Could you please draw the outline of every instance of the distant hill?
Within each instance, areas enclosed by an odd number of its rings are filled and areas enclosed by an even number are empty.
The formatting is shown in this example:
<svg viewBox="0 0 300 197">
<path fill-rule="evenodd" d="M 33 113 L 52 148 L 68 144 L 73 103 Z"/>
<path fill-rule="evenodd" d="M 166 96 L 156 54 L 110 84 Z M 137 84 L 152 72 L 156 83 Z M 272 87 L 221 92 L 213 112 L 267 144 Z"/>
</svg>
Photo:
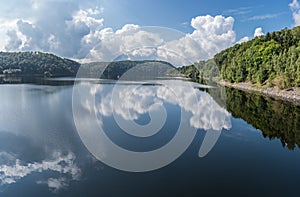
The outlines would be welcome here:
<svg viewBox="0 0 300 197">
<path fill-rule="evenodd" d="M 84 77 L 89 77 L 117 79 L 129 70 L 126 77 L 129 77 L 128 73 L 132 74 L 131 78 L 159 77 L 166 76 L 170 70 L 175 70 L 175 67 L 168 62 L 151 60 L 135 61 L 128 61 L 130 60 L 111 62 L 96 62 L 81 64 L 75 61 L 59 57 L 50 53 L 34 52 L 0 52 L 0 75 L 11 76 L 45 76 L 49 77 L 66 76 L 76 76 L 77 72 L 80 66 Z"/>
<path fill-rule="evenodd" d="M 76 73 L 80 65 L 79 63 L 65 58 L 61 58 L 52 54 L 39 52 L 0 52 L 0 74 L 16 76 L 33 76 L 31 75 L 38 76 L 74 76 Z"/>
<path fill-rule="evenodd" d="M 81 68 L 81 72 L 83 76 L 90 77 L 114 79 L 117 79 L 121 77 L 127 77 L 127 79 L 141 79 L 150 78 L 163 77 L 167 76 L 173 72 L 171 71 L 176 71 L 175 67 L 171 64 L 167 62 L 163 61 L 151 60 L 141 60 L 137 61 L 123 60 L 125 61 L 105 62 L 97 62 L 82 64 Z"/>
<path fill-rule="evenodd" d="M 219 69 L 215 62 L 213 60 L 209 60 L 207 61 L 200 61 L 192 65 L 186 66 L 184 66 L 177 68 L 177 71 L 188 77 L 192 78 L 193 79 L 202 78 L 207 79 L 218 78 L 220 75 Z"/>
<path fill-rule="evenodd" d="M 256 37 L 249 41 L 241 44 L 237 44 L 215 55 L 214 58 L 208 61 L 201 61 L 190 66 L 178 68 L 178 71 L 192 78 L 199 78 L 217 77 L 231 83 L 246 82 L 250 82 L 256 85 L 269 87 L 276 86 L 282 89 L 290 87 L 300 87 L 300 27 L 296 27 L 292 29 L 285 29 L 280 31 L 269 33 L 263 36 Z M 0 74 L 7 75 L 23 75 L 64 76 L 75 76 L 80 66 L 86 75 L 90 77 L 99 77 L 116 79 L 120 77 L 129 70 L 134 71 L 136 75 L 136 77 L 143 76 L 154 76 L 159 77 L 169 75 L 179 75 L 174 72 L 174 67 L 169 62 L 148 60 L 144 61 L 134 61 L 96 62 L 81 65 L 77 62 L 47 53 L 35 52 L 0 52 Z"/>
</svg>

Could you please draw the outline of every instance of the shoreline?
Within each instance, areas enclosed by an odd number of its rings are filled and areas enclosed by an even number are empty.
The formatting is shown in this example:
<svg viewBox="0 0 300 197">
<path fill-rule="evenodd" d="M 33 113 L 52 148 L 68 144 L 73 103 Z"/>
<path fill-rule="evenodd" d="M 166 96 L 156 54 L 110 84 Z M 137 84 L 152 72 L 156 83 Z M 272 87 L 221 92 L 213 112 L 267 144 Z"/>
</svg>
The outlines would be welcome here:
<svg viewBox="0 0 300 197">
<path fill-rule="evenodd" d="M 291 102 L 299 106 L 300 106 L 300 87 L 296 87 L 280 90 L 278 88 L 274 87 L 264 89 L 253 87 L 252 87 L 251 83 L 247 82 L 237 83 L 231 84 L 233 83 L 226 82 L 222 80 L 217 82 L 218 84 L 223 86 L 235 88 L 246 92 L 250 92 L 259 93 L 273 98 L 278 99 L 285 101 Z"/>
</svg>

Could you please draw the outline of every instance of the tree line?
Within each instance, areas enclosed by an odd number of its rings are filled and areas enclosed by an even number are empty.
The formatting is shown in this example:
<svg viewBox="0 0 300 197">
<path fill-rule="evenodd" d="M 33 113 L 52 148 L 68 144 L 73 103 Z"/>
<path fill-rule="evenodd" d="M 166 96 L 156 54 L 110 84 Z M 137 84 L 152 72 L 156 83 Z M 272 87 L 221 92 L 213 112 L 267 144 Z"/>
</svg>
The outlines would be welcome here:
<svg viewBox="0 0 300 197">
<path fill-rule="evenodd" d="M 215 55 L 213 59 L 219 68 L 221 78 L 232 83 L 241 82 L 245 82 L 245 81 L 260 85 L 265 85 L 269 87 L 276 86 L 280 88 L 296 87 L 300 86 L 300 27 L 296 27 L 292 29 L 285 29 L 280 31 L 269 33 L 265 35 L 257 37 L 247 42 L 241 44 L 237 44 Z"/>
<path fill-rule="evenodd" d="M 97 78 L 114 79 L 118 79 L 121 77 L 134 80 L 135 79 L 140 79 L 151 78 L 151 79 L 159 77 L 163 77 L 174 74 L 172 71 L 176 70 L 173 65 L 169 63 L 164 61 L 150 60 L 138 60 L 140 61 L 122 60 L 124 61 L 106 62 L 94 62 L 90 63 L 82 64 L 80 73 L 81 72 L 82 76 L 89 77 Z M 125 74 L 126 72 L 126 76 L 123 76 Z"/>
<path fill-rule="evenodd" d="M 292 29 L 284 29 L 280 31 L 269 33 L 265 35 L 257 37 L 247 42 L 235 45 L 218 53 L 211 59 L 207 61 L 200 61 L 192 65 L 178 68 L 178 71 L 189 77 L 194 79 L 201 78 L 213 78 L 217 77 L 231 83 L 248 82 L 261 86 L 271 87 L 276 86 L 282 89 L 290 87 L 296 87 L 300 86 L 300 27 L 296 27 Z"/>
<path fill-rule="evenodd" d="M 39 52 L 0 52 L 0 74 L 18 76 L 33 76 L 31 75 L 38 76 L 74 76 L 79 68 L 80 64 L 74 61 L 65 58 L 61 58 L 52 54 Z"/>
<path fill-rule="evenodd" d="M 172 70 L 175 70 L 174 66 L 167 62 L 161 61 L 151 60 L 129 61 L 130 60 L 111 62 L 94 62 L 82 64 L 69 59 L 59 57 L 50 53 L 34 52 L 0 52 L 0 75 L 11 76 L 44 76 L 48 77 L 63 76 L 76 76 L 79 68 L 81 65 L 81 72 L 84 77 L 89 77 L 117 79 L 130 70 L 131 78 L 152 77 L 162 77 L 172 73 Z"/>
<path fill-rule="evenodd" d="M 211 60 L 198 62 L 193 65 L 178 68 L 178 71 L 192 78 L 219 78 L 232 83 L 245 82 L 250 82 L 257 85 L 271 87 L 276 86 L 282 89 L 290 87 L 300 87 L 300 27 L 296 27 L 292 29 L 286 29 L 257 37 L 247 42 L 235 45 L 215 55 Z M 52 54 L 37 52 L 0 52 L 0 74 L 11 75 L 33 75 L 56 76 L 75 76 L 80 64 L 77 62 L 67 59 L 58 57 Z M 170 65 L 166 62 L 152 61 L 121 61 L 116 63 L 94 63 L 83 65 L 87 72 L 92 73 L 100 67 L 105 69 L 102 74 L 106 77 L 118 78 L 126 71 L 137 65 L 143 64 L 147 65 L 158 64 Z M 142 66 L 140 70 L 149 72 L 146 67 Z M 106 64 L 110 65 L 105 68 Z"/>
</svg>

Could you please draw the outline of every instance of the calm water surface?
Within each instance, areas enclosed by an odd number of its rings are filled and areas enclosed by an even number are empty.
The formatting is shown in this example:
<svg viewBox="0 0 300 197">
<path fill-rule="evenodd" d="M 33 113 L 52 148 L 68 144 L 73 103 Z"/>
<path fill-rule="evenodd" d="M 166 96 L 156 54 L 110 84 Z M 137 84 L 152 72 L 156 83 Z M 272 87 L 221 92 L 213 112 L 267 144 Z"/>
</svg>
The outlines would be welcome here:
<svg viewBox="0 0 300 197">
<path fill-rule="evenodd" d="M 299 196 L 300 164 L 300 108 L 292 104 L 267 98 L 257 95 L 246 94 L 238 90 L 213 88 L 186 81 L 177 80 L 133 82 L 126 81 L 116 85 L 116 81 L 108 80 L 94 81 L 84 80 L 72 85 L 74 81 L 70 79 L 34 80 L 1 80 L 0 94 L 0 196 L 174 196 Z M 180 121 L 186 125 L 184 132 L 194 132 L 193 134 L 183 133 L 183 135 L 192 136 L 192 141 L 173 162 L 156 170 L 144 172 L 130 172 L 114 168 L 99 159 L 109 157 L 110 151 L 103 149 L 94 151 L 106 142 L 92 140 L 88 145 L 85 140 L 85 133 L 103 131 L 107 137 L 123 150 L 142 152 L 156 150 L 163 147 L 175 138 L 180 127 Z M 216 144 L 205 151 L 200 149 L 206 134 L 216 135 Z M 162 126 L 147 127 L 155 117 Z M 142 133 L 129 133 L 138 127 L 150 129 Z M 135 164 L 137 168 L 143 169 L 146 164 L 142 161 Z M 153 161 L 168 158 L 167 154 L 162 154 Z M 176 152 L 181 147 L 180 143 L 170 150 Z M 96 118 L 97 127 L 91 122 L 91 118 Z M 116 155 L 121 158 L 118 164 L 123 165 L 122 155 Z M 168 88 L 163 84 L 172 84 L 173 89 Z M 74 92 L 78 92 L 83 96 L 77 98 Z M 159 129 L 151 134 L 151 129 Z M 196 97 L 196 101 L 190 100 Z M 154 113 L 152 117 L 149 111 Z"/>
</svg>

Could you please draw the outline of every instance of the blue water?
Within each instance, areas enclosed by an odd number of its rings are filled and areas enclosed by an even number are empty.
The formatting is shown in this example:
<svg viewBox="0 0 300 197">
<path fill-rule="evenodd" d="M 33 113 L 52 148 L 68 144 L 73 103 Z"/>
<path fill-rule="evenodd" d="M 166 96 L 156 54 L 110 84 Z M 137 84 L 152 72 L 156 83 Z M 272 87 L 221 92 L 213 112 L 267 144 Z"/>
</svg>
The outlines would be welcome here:
<svg viewBox="0 0 300 197">
<path fill-rule="evenodd" d="M 0 84 L 0 196 L 171 196 L 298 196 L 300 172 L 300 154 L 296 139 L 299 131 L 295 131 L 290 135 L 295 136 L 295 148 L 288 149 L 280 136 L 269 139 L 261 128 L 255 128 L 250 121 L 251 117 L 246 121 L 234 114 L 229 105 L 232 100 L 228 98 L 222 102 L 206 89 L 197 88 L 195 83 L 177 80 L 125 83 L 106 81 L 93 81 L 77 82 L 73 86 L 69 79 L 27 83 Z M 145 155 L 133 163 L 125 151 L 139 153 L 151 152 L 170 145 L 178 132 L 182 132 L 182 136 L 174 146 L 164 153 L 155 153 L 150 163 Z M 115 154 L 106 143 L 104 139 L 98 136 L 101 131 L 121 150 L 121 154 Z M 275 101 L 278 109 L 290 104 Z M 266 105 L 274 105 L 273 101 L 265 99 Z M 242 92 L 236 92 L 242 97 L 249 96 Z M 179 131 L 181 122 L 185 126 L 183 131 Z M 169 158 L 171 160 L 165 164 L 158 164 Z M 205 148 L 205 137 L 209 139 Z M 200 154 L 201 147 L 206 150 Z M 156 132 L 150 130 L 158 127 Z M 107 161 L 111 156 L 113 161 Z M 296 120 L 293 124 L 298 124 Z M 187 146 L 182 145 L 186 142 Z"/>
</svg>

